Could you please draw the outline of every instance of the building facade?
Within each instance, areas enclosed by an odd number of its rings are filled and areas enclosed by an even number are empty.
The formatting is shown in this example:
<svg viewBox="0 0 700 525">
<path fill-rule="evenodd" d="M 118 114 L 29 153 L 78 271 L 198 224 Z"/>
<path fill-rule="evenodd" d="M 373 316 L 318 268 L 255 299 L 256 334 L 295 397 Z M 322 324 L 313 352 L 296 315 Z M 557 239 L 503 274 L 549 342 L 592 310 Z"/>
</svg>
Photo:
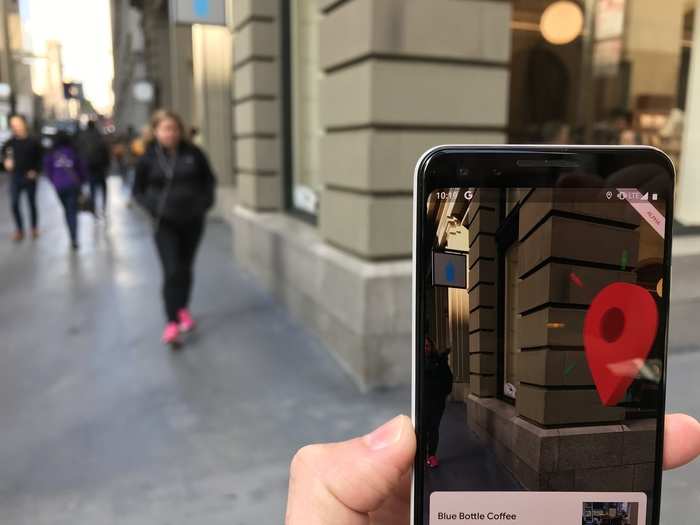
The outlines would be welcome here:
<svg viewBox="0 0 700 525">
<path fill-rule="evenodd" d="M 657 286 L 663 275 L 664 241 L 627 202 L 614 200 L 602 206 L 591 190 L 541 189 L 511 190 L 499 196 L 497 191 L 478 190 L 463 217 L 469 236 L 469 340 L 470 388 L 466 397 L 468 427 L 492 446 L 498 459 L 524 487 L 534 490 L 567 490 L 652 491 L 656 434 L 655 410 L 659 384 L 636 381 L 623 402 L 604 407 L 599 397 L 584 352 L 583 323 L 592 299 L 607 285 L 620 282 L 638 284 L 660 300 Z M 648 359 L 662 359 L 664 340 L 658 340 Z"/>
<path fill-rule="evenodd" d="M 408 381 L 410 309 L 409 282 L 412 174 L 415 161 L 426 148 L 439 143 L 565 142 L 600 143 L 646 142 L 668 150 L 679 161 L 680 216 L 692 224 L 694 207 L 682 205 L 698 193 L 698 177 L 687 163 L 694 148 L 681 147 L 694 134 L 693 97 L 700 87 L 693 79 L 694 2 L 675 0 L 661 15 L 651 1 L 637 0 L 558 2 L 549 0 L 467 1 L 358 0 L 309 2 L 243 1 L 233 2 L 234 58 L 233 103 L 237 206 L 229 213 L 236 227 L 236 258 L 320 336 L 363 387 Z M 460 375 L 489 389 L 489 374 L 465 373 L 465 357 Z M 471 313 L 477 323 L 490 317 L 485 310 Z M 489 361 L 486 352 L 468 362 Z M 470 335 L 469 342 L 486 344 L 483 338 Z M 484 239 L 482 251 L 492 249 Z"/>
<path fill-rule="evenodd" d="M 37 118 L 41 116 L 41 110 L 40 101 L 33 91 L 31 69 L 27 58 L 33 58 L 29 52 L 25 49 L 18 0 L 3 0 L 0 4 L 0 59 L 0 81 L 4 86 L 3 92 L 0 96 L 0 140 L 5 140 L 8 133 L 8 126 L 7 117 L 13 112 L 19 112 L 26 116 L 30 124 L 34 124 Z"/>
<path fill-rule="evenodd" d="M 192 119 L 193 89 L 192 36 L 191 27 L 179 27 L 172 24 L 169 15 L 169 4 L 167 0 L 111 0 L 111 14 L 114 66 L 114 79 L 113 83 L 115 124 L 121 133 L 130 127 L 137 130 L 148 121 L 153 110 L 160 107 L 176 108 L 185 122 L 190 123 Z"/>
<path fill-rule="evenodd" d="M 144 32 L 142 25 L 142 12 L 129 0 L 113 0 L 111 4 L 112 37 L 113 43 L 114 67 L 115 74 L 113 82 L 115 126 L 122 131 L 130 127 L 137 130 L 147 121 L 155 103 L 155 86 L 147 68 Z M 135 89 L 143 89 L 143 94 L 135 93 Z"/>
<path fill-rule="evenodd" d="M 413 167 L 423 150 L 440 143 L 568 142 L 595 143 L 645 142 L 668 149 L 679 165 L 677 216 L 688 225 L 700 223 L 695 201 L 700 197 L 700 178 L 696 175 L 693 144 L 700 125 L 700 64 L 692 51 L 697 38 L 695 0 L 670 0 L 661 12 L 654 0 L 325 0 L 297 2 L 274 0 L 224 0 L 228 15 L 225 25 L 174 24 L 168 20 L 168 4 L 161 0 L 130 1 L 142 14 L 145 71 L 156 87 L 156 105 L 170 105 L 201 131 L 198 140 L 207 148 L 222 182 L 218 212 L 234 226 L 234 258 L 318 336 L 363 389 L 410 381 L 411 248 Z M 489 387 L 488 374 L 469 371 L 469 364 L 489 357 L 472 358 L 462 351 L 458 384 L 467 392 L 471 381 Z M 481 342 L 465 331 L 458 342 L 465 349 Z M 454 312 L 454 326 L 469 322 L 471 312 Z M 467 293 L 450 291 L 449 296 L 467 302 Z M 486 239 L 477 249 L 491 250 Z"/>
</svg>

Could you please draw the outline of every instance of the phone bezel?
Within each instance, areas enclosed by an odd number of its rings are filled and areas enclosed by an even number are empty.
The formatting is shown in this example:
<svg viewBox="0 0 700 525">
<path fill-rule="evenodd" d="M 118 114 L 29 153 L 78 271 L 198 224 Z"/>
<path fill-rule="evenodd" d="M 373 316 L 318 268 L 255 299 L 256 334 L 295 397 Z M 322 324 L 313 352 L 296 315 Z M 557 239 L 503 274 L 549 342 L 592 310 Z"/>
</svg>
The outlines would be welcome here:
<svg viewBox="0 0 700 525">
<path fill-rule="evenodd" d="M 442 145 L 426 151 L 417 162 L 414 177 L 412 332 L 412 416 L 417 438 L 417 449 L 411 485 L 411 525 L 421 524 L 423 515 L 423 445 L 421 436 L 420 411 L 422 364 L 423 324 L 416 321 L 424 318 L 422 295 L 424 281 L 415 276 L 424 274 L 423 239 L 426 223 L 425 205 L 429 194 L 435 189 L 459 187 L 556 187 L 562 176 L 573 173 L 595 174 L 601 177 L 601 188 L 607 187 L 604 182 L 610 174 L 634 165 L 649 164 L 662 168 L 667 177 L 662 192 L 667 204 L 664 250 L 662 304 L 664 309 L 661 326 L 665 329 L 661 381 L 659 387 L 659 415 L 657 425 L 652 521 L 651 525 L 659 525 L 662 475 L 663 444 L 668 348 L 668 337 L 672 235 L 675 180 L 676 176 L 673 162 L 662 150 L 647 146 L 572 146 L 522 145 Z"/>
</svg>

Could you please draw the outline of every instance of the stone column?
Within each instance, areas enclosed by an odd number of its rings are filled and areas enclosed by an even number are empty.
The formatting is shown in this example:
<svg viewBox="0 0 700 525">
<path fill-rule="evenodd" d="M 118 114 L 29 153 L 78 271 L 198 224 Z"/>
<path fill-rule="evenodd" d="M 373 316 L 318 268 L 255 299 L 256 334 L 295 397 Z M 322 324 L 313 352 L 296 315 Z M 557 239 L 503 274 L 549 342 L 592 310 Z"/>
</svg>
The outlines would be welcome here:
<svg viewBox="0 0 700 525">
<path fill-rule="evenodd" d="M 492 397 L 497 394 L 496 371 L 497 336 L 496 329 L 496 278 L 497 270 L 495 233 L 498 227 L 497 212 L 498 190 L 480 189 L 475 192 L 467 213 L 467 226 L 469 234 L 469 274 L 468 283 L 470 312 L 469 316 L 470 392 L 480 397 Z"/>
<path fill-rule="evenodd" d="M 635 280 L 634 270 L 638 262 L 640 217 L 628 203 L 616 200 L 600 205 L 586 201 L 585 197 L 572 201 L 571 194 L 550 189 L 535 189 L 521 200 L 519 218 L 519 319 L 518 341 L 521 351 L 518 357 L 517 413 L 541 425 L 566 425 L 623 420 L 625 412 L 622 408 L 602 406 L 587 365 L 583 347 L 583 322 L 588 306 L 599 291 L 613 282 L 631 282 Z"/>
<path fill-rule="evenodd" d="M 192 25 L 176 25 L 171 22 L 169 27 L 170 57 L 170 73 L 169 77 L 171 97 L 169 107 L 181 116 L 186 126 L 193 125 L 194 86 L 193 81 L 193 52 Z"/>
<path fill-rule="evenodd" d="M 321 145 L 321 171 L 325 181 L 320 207 L 320 231 L 328 243 L 366 259 L 402 258 L 410 256 L 411 246 L 413 169 L 418 156 L 429 147 L 443 143 L 504 142 L 508 103 L 511 7 L 508 2 L 492 0 L 431 0 L 353 0 L 341 2 L 327 0 L 320 2 L 324 15 L 321 25 L 321 65 L 325 74 L 321 91 L 321 111 L 324 134 Z"/>
<path fill-rule="evenodd" d="M 232 47 L 231 34 L 227 27 L 198 25 L 192 28 L 193 46 L 193 61 L 195 97 L 193 124 L 199 128 L 200 134 L 199 140 L 209 156 L 212 167 L 217 175 L 219 182 L 224 184 L 233 182 L 232 154 L 231 139 L 232 114 L 231 99 L 231 51 Z M 210 60 L 213 55 L 217 56 L 217 60 Z"/>
<path fill-rule="evenodd" d="M 274 0 L 236 0 L 233 4 L 233 18 L 234 32 L 233 87 L 234 141 L 236 164 L 235 170 L 238 188 L 238 200 L 243 206 L 257 210 L 276 210 L 282 207 L 282 188 L 279 161 L 279 151 L 280 115 L 278 99 L 279 85 L 279 39 L 278 2 Z"/>
<path fill-rule="evenodd" d="M 645 491 L 652 490 L 656 424 L 654 418 L 625 420 L 625 408 L 601 405 L 583 350 L 582 324 L 588 307 L 597 293 L 611 282 L 635 282 L 636 271 L 658 258 L 659 242 L 654 250 L 639 249 L 650 229 L 628 203 L 619 201 L 595 202 L 587 190 L 573 197 L 570 188 L 559 190 L 541 188 L 517 193 L 511 211 L 499 214 L 500 202 L 478 191 L 468 213 L 470 245 L 470 309 L 471 394 L 467 400 L 468 427 L 485 441 L 500 462 L 527 490 L 604 491 Z M 505 300 L 505 313 L 517 327 L 514 352 L 509 355 L 516 363 L 513 383 L 517 388 L 515 406 L 495 397 L 502 386 L 496 383 L 496 335 L 502 328 L 489 316 L 499 297 Z M 496 274 L 499 259 L 506 256 L 505 249 L 517 249 L 516 271 L 502 279 Z M 510 297 L 503 292 L 517 285 L 517 293 Z M 518 305 L 513 313 L 511 300 Z"/>
</svg>

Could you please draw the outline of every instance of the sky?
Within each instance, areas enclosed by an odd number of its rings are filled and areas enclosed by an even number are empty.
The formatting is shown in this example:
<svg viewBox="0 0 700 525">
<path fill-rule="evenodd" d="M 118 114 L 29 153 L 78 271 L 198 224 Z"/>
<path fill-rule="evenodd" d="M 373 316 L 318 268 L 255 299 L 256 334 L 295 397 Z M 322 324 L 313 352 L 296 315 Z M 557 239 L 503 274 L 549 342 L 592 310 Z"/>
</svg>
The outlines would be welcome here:
<svg viewBox="0 0 700 525">
<path fill-rule="evenodd" d="M 62 45 L 63 76 L 65 81 L 82 82 L 85 97 L 90 100 L 98 111 L 110 113 L 113 102 L 112 83 L 113 73 L 111 29 L 109 0 L 20 0 L 20 8 L 24 37 L 24 46 L 38 55 L 44 55 L 47 40 L 58 40 Z M 42 61 L 35 61 L 36 66 L 33 71 L 33 76 L 37 77 L 34 86 L 40 90 L 42 85 Z"/>
</svg>

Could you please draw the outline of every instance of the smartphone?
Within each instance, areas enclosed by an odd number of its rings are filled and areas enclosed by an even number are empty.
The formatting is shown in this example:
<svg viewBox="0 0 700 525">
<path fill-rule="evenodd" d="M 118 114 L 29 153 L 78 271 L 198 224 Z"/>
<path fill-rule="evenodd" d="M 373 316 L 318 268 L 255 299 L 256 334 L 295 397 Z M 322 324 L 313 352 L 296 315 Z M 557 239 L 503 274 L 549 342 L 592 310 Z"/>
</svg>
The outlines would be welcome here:
<svg viewBox="0 0 700 525">
<path fill-rule="evenodd" d="M 413 416 L 418 442 L 412 493 L 412 523 L 416 525 L 498 524 L 537 525 L 659 525 L 674 182 L 674 165 L 662 151 L 648 147 L 510 146 L 453 146 L 433 147 L 417 162 L 414 209 L 413 355 Z"/>
</svg>

